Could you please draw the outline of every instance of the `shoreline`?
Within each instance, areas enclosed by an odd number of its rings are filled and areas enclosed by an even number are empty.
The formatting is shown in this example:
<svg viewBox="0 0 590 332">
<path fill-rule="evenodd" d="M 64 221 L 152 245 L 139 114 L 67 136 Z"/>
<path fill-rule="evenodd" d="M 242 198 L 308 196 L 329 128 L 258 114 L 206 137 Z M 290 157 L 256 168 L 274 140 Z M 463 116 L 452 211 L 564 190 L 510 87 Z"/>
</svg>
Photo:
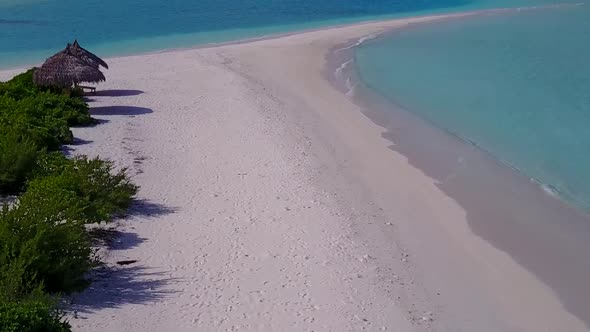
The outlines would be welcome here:
<svg viewBox="0 0 590 332">
<path fill-rule="evenodd" d="M 92 97 L 91 112 L 105 122 L 97 128 L 75 129 L 75 136 L 90 143 L 73 146 L 75 152 L 111 157 L 121 166 L 129 167 L 142 189 L 140 197 L 170 208 L 152 218 L 133 217 L 120 225 L 126 235 L 120 248 L 106 253 L 107 264 L 120 259 L 138 258 L 147 274 L 127 275 L 135 284 L 119 278 L 100 280 L 74 300 L 85 319 L 73 321 L 83 330 L 218 329 L 225 328 L 292 329 L 387 330 L 434 331 L 588 330 L 586 325 L 571 314 L 579 306 L 551 290 L 527 269 L 531 266 L 503 248 L 520 243 L 525 254 L 531 249 L 519 234 L 498 234 L 515 228 L 481 229 L 490 223 L 473 223 L 473 211 L 485 207 L 487 216 L 495 218 L 504 211 L 493 211 L 501 196 L 483 202 L 469 201 L 440 177 L 459 159 L 447 146 L 468 147 L 408 117 L 402 110 L 394 123 L 381 121 L 350 101 L 325 75 L 333 65 L 325 57 L 343 42 L 411 24 L 474 14 L 460 14 L 402 19 L 332 28 L 243 43 L 112 59 L 109 81 L 100 89 L 139 89 L 141 94 Z M 583 299 L 585 269 L 576 274 L 540 254 L 533 267 L 544 265 L 561 279 L 563 274 L 580 279 L 556 282 L 568 284 Z M 418 147 L 446 147 L 436 154 L 438 169 L 428 168 L 432 160 L 419 158 Z M 124 286 L 150 299 L 147 306 L 141 298 L 127 302 L 116 293 Z M 575 265 L 571 252 L 583 262 L 574 267 L 584 269 L 584 251 L 553 251 Z M 540 232 L 559 245 L 574 243 L 557 230 Z M 116 305 L 100 307 L 96 295 Z M 507 239 L 509 244 L 490 241 L 490 236 Z M 415 132 L 417 141 L 408 140 L 408 132 Z M 388 103 L 364 108 L 391 107 Z M 476 150 L 472 159 L 483 158 Z"/>
<path fill-rule="evenodd" d="M 159 50 L 150 51 L 105 57 L 106 60 L 111 60 L 130 57 L 163 54 L 173 52 L 177 52 L 188 51 L 206 48 L 210 48 L 228 46 L 281 38 L 288 37 L 292 35 L 315 32 L 327 29 L 343 28 L 365 24 L 385 22 L 402 19 L 404 18 L 382 18 L 384 19 L 366 20 L 362 20 L 357 22 L 322 26 L 315 28 L 288 31 L 268 34 L 252 37 L 221 42 L 214 42 L 192 45 L 193 46 L 167 48 Z M 4 68 L 0 68 L 0 72 L 4 71 L 5 72 L 17 70 L 25 70 L 39 64 L 29 64 L 20 66 L 16 66 Z M 459 12 L 460 13 L 475 13 L 483 11 L 475 9 Z M 484 11 L 509 10 L 511 8 L 503 8 L 501 9 L 488 9 Z M 409 16 L 410 18 L 417 16 Z M 448 15 L 454 15 L 452 13 Z M 444 16 L 444 14 L 438 16 Z"/>
<path fill-rule="evenodd" d="M 113 60 L 122 58 L 162 54 L 173 52 L 191 51 L 206 48 L 212 48 L 242 44 L 288 37 L 293 35 L 316 32 L 328 29 L 335 29 L 351 27 L 368 24 L 385 23 L 395 21 L 420 17 L 440 17 L 451 18 L 464 15 L 473 16 L 491 14 L 500 14 L 503 12 L 512 11 L 550 9 L 556 7 L 579 6 L 585 4 L 582 2 L 577 3 L 567 3 L 520 7 L 489 8 L 487 9 L 470 9 L 463 11 L 451 11 L 447 13 L 430 14 L 426 14 L 398 17 L 386 17 L 382 19 L 376 19 L 362 20 L 357 22 L 322 26 L 315 28 L 289 31 L 269 34 L 252 37 L 221 42 L 215 42 L 199 44 L 185 47 L 177 47 L 158 50 L 105 57 L 106 60 Z M 9 72 L 23 70 L 42 64 L 42 62 L 36 64 L 32 63 L 24 65 L 13 66 L 5 68 L 0 67 L 0 72 Z"/>
<path fill-rule="evenodd" d="M 589 275 L 590 271 L 578 262 L 564 260 L 562 256 L 573 257 L 578 253 L 590 250 L 584 243 L 590 235 L 590 217 L 587 212 L 575 207 L 555 193 L 548 191 L 544 184 L 515 168 L 507 162 L 499 159 L 476 144 L 440 128 L 390 101 L 363 83 L 354 65 L 353 51 L 343 55 L 340 50 L 359 45 L 357 41 L 349 41 L 332 49 L 326 57 L 327 69 L 324 74 L 334 87 L 349 97 L 370 120 L 386 130 L 380 135 L 391 143 L 390 149 L 400 153 L 408 158 L 409 163 L 437 181 L 437 186 L 455 200 L 467 211 L 469 224 L 473 232 L 498 249 L 507 253 L 557 292 L 568 307 L 580 317 L 590 317 L 590 312 L 582 310 L 584 299 L 588 295 L 583 292 L 585 282 L 577 277 L 581 275 Z M 558 234 L 569 238 L 562 240 L 569 248 L 566 255 L 558 242 L 550 245 Z M 483 202 L 503 212 L 493 212 L 483 208 L 477 201 Z M 532 233 L 536 233 L 536 237 L 523 245 L 522 240 Z M 369 39 L 384 38 L 390 32 L 385 32 Z M 555 275 L 555 270 L 568 272 Z M 519 202 L 517 207 L 511 202 Z M 504 191 L 493 188 L 502 187 Z"/>
<path fill-rule="evenodd" d="M 383 108 L 395 108 L 402 112 L 409 112 L 405 110 L 393 100 L 390 100 L 363 82 L 355 65 L 354 56 L 352 50 L 362 44 L 383 38 L 389 38 L 397 33 L 400 29 L 394 29 L 374 35 L 364 37 L 357 41 L 349 41 L 341 45 L 334 48 L 327 57 L 328 69 L 324 74 L 333 84 L 336 88 L 345 94 L 351 96 L 363 107 L 363 98 L 372 102 L 364 102 L 367 109 L 382 108 L 378 113 L 383 114 Z M 590 211 L 585 210 L 571 202 L 561 193 L 553 188 L 553 186 L 531 176 L 524 171 L 513 165 L 510 161 L 499 158 L 476 142 L 470 140 L 439 127 L 435 124 L 416 116 L 416 119 L 449 135 L 467 145 L 473 146 L 494 159 L 494 162 L 499 164 L 503 167 L 509 168 L 520 176 L 526 178 L 548 195 L 558 200 L 567 208 L 575 210 L 585 215 L 590 215 Z M 518 8 L 514 10 L 507 9 L 495 12 L 482 12 L 481 15 L 504 15 L 509 14 L 518 15 L 522 10 Z M 550 9 L 561 6 L 550 6 L 531 7 L 527 9 Z M 369 95 L 364 98 L 354 97 L 356 90 L 360 90 L 355 94 L 362 95 Z M 568 4 L 567 6 L 579 6 L 584 3 Z M 378 119 L 380 115 L 372 114 Z M 474 16 L 470 16 L 465 19 L 471 19 Z M 406 27 L 406 29 L 411 29 L 411 27 Z M 373 104 L 374 107 L 369 106 Z"/>
</svg>

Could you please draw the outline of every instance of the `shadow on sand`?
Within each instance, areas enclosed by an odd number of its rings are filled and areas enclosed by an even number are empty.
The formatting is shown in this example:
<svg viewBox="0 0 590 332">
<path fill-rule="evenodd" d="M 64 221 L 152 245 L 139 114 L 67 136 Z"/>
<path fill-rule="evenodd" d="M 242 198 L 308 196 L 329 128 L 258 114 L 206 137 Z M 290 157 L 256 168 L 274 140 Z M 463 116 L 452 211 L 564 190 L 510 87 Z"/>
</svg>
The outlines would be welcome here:
<svg viewBox="0 0 590 332">
<path fill-rule="evenodd" d="M 108 248 L 110 250 L 127 250 L 138 246 L 147 240 L 140 237 L 136 233 L 120 231 L 113 227 L 109 228 L 101 228 L 97 227 L 88 231 L 91 239 L 94 246 L 99 246 Z"/>
<path fill-rule="evenodd" d="M 155 203 L 145 199 L 136 199 L 126 213 L 131 216 L 157 217 L 177 212 L 179 210 L 176 208 L 167 206 L 159 203 Z"/>
<path fill-rule="evenodd" d="M 78 138 L 74 138 L 73 144 L 63 145 L 61 148 L 62 153 L 68 157 L 72 157 L 76 154 L 74 153 L 75 149 L 71 146 L 79 146 L 89 144 L 93 142 L 94 141 L 85 140 Z"/>
<path fill-rule="evenodd" d="M 168 277 L 166 273 L 162 271 L 158 272 L 152 269 L 141 266 L 131 266 L 127 267 L 105 267 L 94 270 L 91 276 L 92 283 L 84 292 L 71 297 L 70 301 L 71 303 L 67 310 L 77 316 L 78 313 L 90 313 L 107 308 L 117 308 L 127 304 L 143 304 L 152 303 L 170 296 L 176 292 L 164 289 L 164 287 L 175 280 Z"/>
<path fill-rule="evenodd" d="M 77 146 L 89 144 L 94 142 L 93 141 L 81 139 L 76 137 L 74 137 L 73 143 L 71 145 Z"/>
<path fill-rule="evenodd" d="M 139 95 L 144 93 L 144 91 L 138 90 L 99 90 L 94 94 L 92 94 L 92 96 L 96 96 L 115 97 L 134 96 Z"/>
<path fill-rule="evenodd" d="M 94 246 L 106 247 L 110 250 L 124 250 L 133 248 L 141 244 L 147 240 L 135 233 L 122 231 L 114 227 L 102 228 L 104 227 L 96 227 L 88 230 Z M 162 204 L 156 203 L 143 199 L 136 199 L 132 204 L 125 215 L 121 215 L 120 218 L 124 219 L 130 216 L 139 217 L 157 217 L 173 213 L 177 211 L 177 209 L 166 206 Z M 128 222 L 125 220 L 120 220 L 124 223 Z M 127 225 L 131 225 L 131 223 L 127 223 Z"/>
<path fill-rule="evenodd" d="M 80 319 L 84 319 L 77 314 L 89 313 L 107 308 L 116 308 L 126 304 L 141 304 L 152 303 L 172 295 L 174 291 L 164 289 L 166 285 L 177 280 L 169 277 L 168 273 L 162 269 L 143 266 L 133 260 L 130 266 L 102 266 L 92 271 L 89 276 L 90 286 L 83 292 L 72 296 L 67 311 Z M 106 228 L 97 227 L 89 230 L 94 245 L 105 247 L 112 251 L 132 249 L 148 240 L 141 237 L 136 233 L 127 231 L 121 231 L 114 227 Z M 139 199 L 134 201 L 128 212 L 128 216 L 140 216 L 157 217 L 176 212 L 177 209 L 143 199 Z"/>
<path fill-rule="evenodd" d="M 94 107 L 90 108 L 89 112 L 92 116 L 99 115 L 107 116 L 118 115 L 140 115 L 152 113 L 154 112 L 151 109 L 142 107 L 128 106 L 106 106 L 102 107 Z"/>
</svg>

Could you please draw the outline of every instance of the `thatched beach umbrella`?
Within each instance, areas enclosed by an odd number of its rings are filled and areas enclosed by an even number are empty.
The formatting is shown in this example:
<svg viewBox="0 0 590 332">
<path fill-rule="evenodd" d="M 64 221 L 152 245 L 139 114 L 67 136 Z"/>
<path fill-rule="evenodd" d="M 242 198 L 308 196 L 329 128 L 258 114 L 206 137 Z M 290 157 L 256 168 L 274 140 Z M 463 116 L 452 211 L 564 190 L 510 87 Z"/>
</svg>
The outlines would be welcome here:
<svg viewBox="0 0 590 332">
<path fill-rule="evenodd" d="M 68 44 L 67 48 L 70 52 L 70 53 L 84 61 L 90 65 L 98 69 L 100 65 L 107 69 L 109 68 L 106 62 L 94 54 L 85 49 L 81 47 L 76 39 L 73 44 Z"/>
<path fill-rule="evenodd" d="M 67 48 L 66 49 L 47 59 L 41 67 L 35 70 L 33 77 L 35 84 L 45 86 L 52 86 L 69 87 L 77 85 L 82 82 L 98 83 L 106 80 L 104 75 L 98 68 L 88 64 L 87 62 L 77 57 Z"/>
</svg>

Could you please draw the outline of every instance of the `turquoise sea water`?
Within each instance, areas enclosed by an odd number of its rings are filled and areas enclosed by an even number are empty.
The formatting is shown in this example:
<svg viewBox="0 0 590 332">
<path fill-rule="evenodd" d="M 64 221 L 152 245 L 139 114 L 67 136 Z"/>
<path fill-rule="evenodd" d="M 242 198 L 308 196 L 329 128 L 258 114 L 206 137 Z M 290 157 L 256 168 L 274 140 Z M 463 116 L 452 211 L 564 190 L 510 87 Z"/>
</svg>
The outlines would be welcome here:
<svg viewBox="0 0 590 332">
<path fill-rule="evenodd" d="M 580 208 L 590 211 L 590 71 L 590 5 L 517 12 L 510 14 L 482 16 L 408 28 L 376 41 L 366 43 L 356 51 L 356 62 L 361 78 L 367 85 L 406 110 L 413 112 L 435 125 L 479 146 Z"/>
<path fill-rule="evenodd" d="M 77 37 L 82 44 L 102 56 L 121 55 L 233 40 L 270 34 L 385 17 L 431 12 L 452 11 L 508 6 L 530 5 L 550 1 L 536 0 L 282 0 L 171 0 L 167 1 L 155 0 L 0 0 L 0 69 L 37 63 L 64 47 L 66 43 Z"/>
</svg>

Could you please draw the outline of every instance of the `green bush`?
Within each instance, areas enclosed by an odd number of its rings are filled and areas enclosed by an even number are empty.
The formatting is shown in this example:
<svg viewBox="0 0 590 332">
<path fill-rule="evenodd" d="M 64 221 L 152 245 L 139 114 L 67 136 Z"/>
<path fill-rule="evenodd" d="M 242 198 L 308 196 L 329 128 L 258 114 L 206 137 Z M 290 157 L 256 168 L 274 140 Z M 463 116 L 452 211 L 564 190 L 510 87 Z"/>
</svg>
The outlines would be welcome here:
<svg viewBox="0 0 590 332">
<path fill-rule="evenodd" d="M 65 211 L 61 210 L 57 204 L 61 202 L 61 197 L 52 196 L 40 202 L 28 201 L 22 201 L 12 207 L 4 206 L 0 212 L 0 277 L 9 281 L 3 280 L 4 293 L 26 294 L 39 284 L 48 292 L 63 292 L 67 293 L 83 289 L 87 284 L 84 277 L 87 271 L 93 266 L 94 258 L 88 235 L 83 224 L 71 218 L 76 212 L 69 209 Z M 20 284 L 17 279 L 10 281 L 10 277 L 20 279 Z"/>
<path fill-rule="evenodd" d="M 19 112 L 25 112 L 39 118 L 48 117 L 65 121 L 70 126 L 92 124 L 96 122 L 90 116 L 88 112 L 88 107 L 82 98 L 76 97 L 72 97 L 65 95 L 58 95 L 48 92 L 41 92 L 15 101 Z"/>
<path fill-rule="evenodd" d="M 70 326 L 67 322 L 62 321 L 63 317 L 55 307 L 51 301 L 41 300 L 32 300 L 14 302 L 0 301 L 0 331 L 5 332 L 67 332 L 71 331 Z"/>
<path fill-rule="evenodd" d="M 55 300 L 51 300 L 45 293 L 68 293 L 81 290 L 87 285 L 86 274 L 96 263 L 95 256 L 85 224 L 110 220 L 128 208 L 138 188 L 130 182 L 124 170 L 115 172 L 112 162 L 82 157 L 68 159 L 57 151 L 63 144 L 73 143 L 73 136 L 69 126 L 94 124 L 95 120 L 91 118 L 80 90 L 73 91 L 54 88 L 36 87 L 32 81 L 33 69 L 4 83 L 0 82 L 0 194 L 27 189 L 14 204 L 0 206 L 0 331 L 64 332 L 71 330 L 57 309 Z"/>
<path fill-rule="evenodd" d="M 60 152 L 49 152 L 40 155 L 37 159 L 33 174 L 32 176 L 35 178 L 61 174 L 71 168 L 74 161 L 66 157 Z"/>
<path fill-rule="evenodd" d="M 14 132 L 8 132 L 4 133 L 0 132 L 0 192 L 13 192 L 21 189 L 25 181 L 35 166 L 36 160 L 39 154 L 38 148 L 34 142 L 28 138 Z"/>
<path fill-rule="evenodd" d="M 8 82 L 0 82 L 0 96 L 4 96 L 9 97 L 15 99 L 21 99 L 27 96 L 32 95 L 40 91 L 39 87 L 35 86 L 33 82 L 33 75 L 35 68 L 33 68 L 24 73 L 18 75 L 14 77 Z"/>
<path fill-rule="evenodd" d="M 60 90 L 41 88 L 34 85 L 32 79 L 33 69 L 4 83 L 0 83 L 0 126 L 9 127 L 13 129 L 17 129 L 22 133 L 26 133 L 38 146 L 56 150 L 60 144 L 72 143 L 73 138 L 68 126 L 96 124 L 95 120 L 91 118 L 88 112 L 88 107 L 82 97 L 72 93 L 65 94 Z"/>
<path fill-rule="evenodd" d="M 73 136 L 69 126 L 94 124 L 95 120 L 90 117 L 87 105 L 81 97 L 68 95 L 59 90 L 38 87 L 33 84 L 32 77 L 33 69 L 4 83 L 0 83 L 0 193 L 12 192 L 21 188 L 24 181 L 31 171 L 32 166 L 37 154 L 45 150 L 58 150 L 62 144 L 68 144 L 73 143 Z"/>
<path fill-rule="evenodd" d="M 0 133 L 13 132 L 17 132 L 33 141 L 39 148 L 46 148 L 50 150 L 58 150 L 61 145 L 73 143 L 73 136 L 65 120 L 51 117 L 43 117 L 39 115 L 35 115 L 26 112 L 15 106 L 8 105 L 17 103 L 9 100 L 4 100 L 0 98 Z"/>
<path fill-rule="evenodd" d="M 8 82 L 0 83 L 0 97 L 19 101 L 31 97 L 41 97 L 43 102 L 43 106 L 57 112 L 58 113 L 50 115 L 55 117 L 66 119 L 70 125 L 78 125 L 91 124 L 96 122 L 88 115 L 88 107 L 83 98 L 83 92 L 79 88 L 71 90 L 67 89 L 36 86 L 33 82 L 33 73 L 35 69 L 31 69 L 28 71 L 16 76 Z"/>
<path fill-rule="evenodd" d="M 28 297 L 32 294 L 36 294 L 43 293 L 43 286 L 28 276 L 27 267 L 27 262 L 23 259 L 12 260 L 12 261 L 4 266 L 0 267 L 0 303 L 8 301 L 16 302 Z M 5 251 L 0 253 L 0 262 L 7 262 L 9 258 L 9 252 Z"/>
<path fill-rule="evenodd" d="M 112 162 L 98 159 L 99 158 L 89 159 L 83 156 L 79 156 L 72 159 L 68 159 L 57 153 L 52 153 L 44 156 L 39 160 L 35 178 L 28 183 L 27 191 L 21 196 L 21 200 L 34 202 L 52 199 L 48 196 L 58 196 L 62 199 L 57 202 L 51 202 L 64 211 L 76 210 L 82 212 L 76 219 L 83 220 L 87 223 L 97 223 L 103 221 L 109 221 L 115 216 L 122 213 L 128 208 L 137 192 L 137 186 L 133 185 L 126 174 L 124 169 L 114 173 Z"/>
<path fill-rule="evenodd" d="M 30 182 L 29 189 L 22 194 L 19 198 L 19 202 L 24 205 L 42 204 L 53 210 L 53 213 L 58 214 L 67 219 L 79 223 L 84 224 L 92 222 L 89 217 L 95 217 L 91 212 L 90 202 L 78 192 L 74 189 L 77 185 L 74 179 L 70 179 L 60 176 L 48 176 L 35 179 Z"/>
</svg>

